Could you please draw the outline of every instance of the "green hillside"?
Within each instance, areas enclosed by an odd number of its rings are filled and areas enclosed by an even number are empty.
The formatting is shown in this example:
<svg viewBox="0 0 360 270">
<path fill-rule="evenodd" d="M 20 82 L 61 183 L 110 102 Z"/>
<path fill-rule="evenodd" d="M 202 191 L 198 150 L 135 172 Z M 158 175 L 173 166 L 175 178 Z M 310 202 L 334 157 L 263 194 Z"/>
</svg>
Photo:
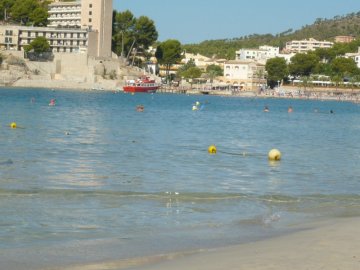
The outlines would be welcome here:
<svg viewBox="0 0 360 270">
<path fill-rule="evenodd" d="M 187 44 L 183 46 L 186 51 L 192 53 L 198 53 L 210 57 L 216 56 L 218 58 L 235 59 L 235 51 L 236 51 L 242 48 L 256 48 L 261 45 L 267 45 L 276 46 L 283 48 L 287 41 L 314 38 L 318 40 L 326 40 L 333 41 L 335 36 L 344 35 L 350 35 L 356 37 L 360 37 L 360 11 L 356 13 L 352 13 L 344 16 L 336 16 L 331 19 L 318 18 L 312 25 L 306 25 L 298 30 L 289 29 L 281 33 L 275 35 L 269 34 L 255 34 L 237 38 L 217 40 L 209 40 L 202 42 L 199 44 Z"/>
</svg>

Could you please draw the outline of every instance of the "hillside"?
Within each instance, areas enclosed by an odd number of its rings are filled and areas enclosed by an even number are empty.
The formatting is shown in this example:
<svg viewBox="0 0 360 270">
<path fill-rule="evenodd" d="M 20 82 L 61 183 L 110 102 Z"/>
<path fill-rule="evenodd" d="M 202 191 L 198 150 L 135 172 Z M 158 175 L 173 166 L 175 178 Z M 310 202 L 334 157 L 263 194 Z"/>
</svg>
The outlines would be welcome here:
<svg viewBox="0 0 360 270">
<path fill-rule="evenodd" d="M 326 40 L 333 41 L 335 36 L 344 35 L 350 35 L 356 37 L 360 37 L 360 10 L 359 12 L 348 14 L 344 16 L 336 16 L 331 19 L 318 18 L 312 25 L 306 25 L 297 30 L 289 29 L 281 33 L 275 35 L 269 34 L 262 34 L 264 35 L 255 34 L 238 38 L 217 40 L 209 40 L 202 42 L 199 44 L 188 44 L 183 46 L 186 51 L 192 53 L 198 53 L 210 57 L 216 56 L 218 58 L 234 59 L 236 50 L 243 48 L 256 48 L 261 45 L 267 45 L 276 46 L 283 48 L 288 40 L 296 40 L 307 39 L 311 37 L 320 40 Z"/>
</svg>

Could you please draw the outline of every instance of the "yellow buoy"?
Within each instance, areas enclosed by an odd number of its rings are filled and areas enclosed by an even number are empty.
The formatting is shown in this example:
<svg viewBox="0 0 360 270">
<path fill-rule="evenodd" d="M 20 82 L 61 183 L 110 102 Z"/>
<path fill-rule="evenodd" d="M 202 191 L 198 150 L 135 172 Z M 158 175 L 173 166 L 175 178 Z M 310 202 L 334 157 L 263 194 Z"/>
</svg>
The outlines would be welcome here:
<svg viewBox="0 0 360 270">
<path fill-rule="evenodd" d="M 269 160 L 273 161 L 277 161 L 281 160 L 281 152 L 277 149 L 272 149 L 268 154 L 268 156 Z"/>
<path fill-rule="evenodd" d="M 196 101 L 195 105 L 198 106 L 200 105 L 200 102 L 198 101 Z"/>
<path fill-rule="evenodd" d="M 215 145 L 210 145 L 208 148 L 208 153 L 212 154 L 216 154 L 217 150 Z"/>
<path fill-rule="evenodd" d="M 198 110 L 198 107 L 194 105 L 192 108 L 193 112 L 194 111 Z"/>
<path fill-rule="evenodd" d="M 14 122 L 13 121 L 10 125 L 10 127 L 14 129 L 17 128 L 17 124 Z"/>
</svg>

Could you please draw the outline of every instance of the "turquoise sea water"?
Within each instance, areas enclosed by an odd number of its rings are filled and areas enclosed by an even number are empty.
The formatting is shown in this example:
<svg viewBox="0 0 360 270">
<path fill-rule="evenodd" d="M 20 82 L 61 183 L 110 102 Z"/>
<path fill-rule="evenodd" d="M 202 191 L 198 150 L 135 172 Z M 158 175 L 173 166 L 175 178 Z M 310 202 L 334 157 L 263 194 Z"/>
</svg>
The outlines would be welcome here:
<svg viewBox="0 0 360 270">
<path fill-rule="evenodd" d="M 31 89 L 10 89 L 2 88 L 0 95 L 0 268 L 9 270 L 38 269 L 54 266 L 111 260 L 240 243 L 285 232 L 306 221 L 314 219 L 353 216 L 360 216 L 360 106 L 348 102 L 235 98 L 231 97 L 174 95 L 168 94 L 129 94 L 93 91 L 89 92 Z M 273 148 L 278 148 L 284 156 L 280 162 L 272 163 L 267 160 L 267 153 Z M 214 143 L 219 151 L 216 155 L 209 155 L 206 148 Z M 197 100 L 203 105 L 201 110 L 192 112 L 192 106 Z M 138 112 L 134 109 L 139 103 L 145 106 L 145 112 Z M 18 129 L 8 128 L 11 122 L 17 122 Z M 52 98 L 56 98 L 56 106 L 47 106 Z M 289 105 L 293 106 L 294 113 L 286 113 Z M 269 106 L 270 113 L 262 112 L 265 105 Z"/>
</svg>

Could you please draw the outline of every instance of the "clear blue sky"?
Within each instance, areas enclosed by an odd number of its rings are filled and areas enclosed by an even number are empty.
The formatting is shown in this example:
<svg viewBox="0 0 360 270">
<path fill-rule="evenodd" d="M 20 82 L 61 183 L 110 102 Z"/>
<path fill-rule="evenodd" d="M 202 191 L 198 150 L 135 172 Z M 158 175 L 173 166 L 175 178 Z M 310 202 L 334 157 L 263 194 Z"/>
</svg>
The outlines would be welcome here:
<svg viewBox="0 0 360 270">
<path fill-rule="evenodd" d="M 299 0 L 295 1 L 283 0 L 187 0 L 113 0 L 115 10 L 120 11 L 130 10 L 137 17 L 144 15 L 153 20 L 159 34 L 159 40 L 162 41 L 169 39 L 177 39 L 183 44 L 194 43 L 198 43 L 205 40 L 229 38 L 239 37 L 250 34 L 264 34 L 269 33 L 274 34 L 282 32 L 290 28 L 296 30 L 307 24 L 311 24 L 318 18 L 332 18 L 338 15 L 345 15 L 349 13 L 360 11 L 360 0 Z"/>
</svg>

